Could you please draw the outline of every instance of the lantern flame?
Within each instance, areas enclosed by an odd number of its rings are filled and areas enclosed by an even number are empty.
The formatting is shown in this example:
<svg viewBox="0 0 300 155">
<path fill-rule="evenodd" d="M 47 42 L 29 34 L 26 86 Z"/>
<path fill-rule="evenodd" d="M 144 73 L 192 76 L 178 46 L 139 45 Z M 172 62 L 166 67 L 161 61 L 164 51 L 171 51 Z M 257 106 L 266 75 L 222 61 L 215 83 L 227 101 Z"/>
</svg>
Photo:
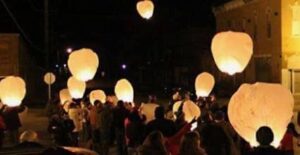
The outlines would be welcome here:
<svg viewBox="0 0 300 155">
<path fill-rule="evenodd" d="M 153 16 L 154 9 L 154 5 L 152 1 L 150 0 L 145 0 L 137 2 L 136 7 L 138 12 L 142 18 L 149 19 Z"/>
<path fill-rule="evenodd" d="M 102 90 L 92 90 L 94 91 L 90 92 L 89 99 L 90 99 L 90 103 L 93 105 L 95 104 L 93 103 L 97 100 L 98 100 L 102 103 L 104 104 L 106 101 L 106 95 L 104 91 Z"/>
</svg>

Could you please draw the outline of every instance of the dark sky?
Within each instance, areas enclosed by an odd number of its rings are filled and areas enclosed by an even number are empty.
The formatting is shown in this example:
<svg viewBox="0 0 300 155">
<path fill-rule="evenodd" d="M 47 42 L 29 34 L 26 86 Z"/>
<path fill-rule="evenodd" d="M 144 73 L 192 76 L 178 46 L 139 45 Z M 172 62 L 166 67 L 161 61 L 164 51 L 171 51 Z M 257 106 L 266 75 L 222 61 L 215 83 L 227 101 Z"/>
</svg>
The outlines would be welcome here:
<svg viewBox="0 0 300 155">
<path fill-rule="evenodd" d="M 67 56 L 65 50 L 68 46 L 76 49 L 86 47 L 94 49 L 100 56 L 101 65 L 104 70 L 117 70 L 118 66 L 123 63 L 130 65 L 142 66 L 151 63 L 156 63 L 158 66 L 171 56 L 178 57 L 183 50 L 189 50 L 184 52 L 191 52 L 188 56 L 193 57 L 195 52 L 204 52 L 208 50 L 210 40 L 215 28 L 214 17 L 211 10 L 212 6 L 223 3 L 227 0 L 153 0 L 155 7 L 154 16 L 148 21 L 141 18 L 136 11 L 136 0 L 54 0 L 49 0 L 50 2 L 50 42 L 51 59 L 52 67 L 57 63 L 64 64 Z M 14 15 L 18 23 L 24 31 L 23 36 L 26 35 L 25 41 L 29 47 L 30 53 L 41 66 L 45 66 L 43 49 L 44 27 L 43 0 L 1 0 L 0 9 L 0 33 L 9 32 L 20 33 L 20 30 L 12 20 L 3 6 L 3 1 L 5 1 L 8 7 Z"/>
</svg>

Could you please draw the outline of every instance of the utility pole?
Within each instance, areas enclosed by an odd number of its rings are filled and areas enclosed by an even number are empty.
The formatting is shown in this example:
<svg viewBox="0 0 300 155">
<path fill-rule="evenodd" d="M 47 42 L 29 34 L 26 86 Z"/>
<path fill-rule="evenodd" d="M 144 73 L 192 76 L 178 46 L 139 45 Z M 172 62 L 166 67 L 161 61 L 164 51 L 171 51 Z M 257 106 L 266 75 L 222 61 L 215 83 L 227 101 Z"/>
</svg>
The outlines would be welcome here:
<svg viewBox="0 0 300 155">
<path fill-rule="evenodd" d="M 44 45 L 46 57 L 46 70 L 49 71 L 50 71 L 50 55 L 49 51 L 50 53 L 49 46 L 49 2 L 48 0 L 44 0 Z M 51 84 L 48 84 L 48 102 L 50 102 L 51 98 Z"/>
</svg>

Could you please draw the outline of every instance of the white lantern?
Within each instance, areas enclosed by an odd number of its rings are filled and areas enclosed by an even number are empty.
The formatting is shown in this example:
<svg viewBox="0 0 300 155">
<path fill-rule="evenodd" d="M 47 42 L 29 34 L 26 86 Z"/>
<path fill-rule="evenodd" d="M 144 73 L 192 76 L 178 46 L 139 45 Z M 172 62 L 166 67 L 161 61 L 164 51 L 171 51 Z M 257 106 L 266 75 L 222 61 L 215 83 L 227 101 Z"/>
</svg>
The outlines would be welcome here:
<svg viewBox="0 0 300 155">
<path fill-rule="evenodd" d="M 44 82 L 49 85 L 50 85 L 54 83 L 56 79 L 55 75 L 51 72 L 47 72 L 44 76 Z"/>
<path fill-rule="evenodd" d="M 59 91 L 61 92 L 59 92 L 60 100 L 61 104 L 65 104 L 67 100 L 68 101 L 72 101 L 72 98 L 68 89 L 66 88 Z"/>
<path fill-rule="evenodd" d="M 217 66 L 221 72 L 224 72 L 230 74 L 228 75 L 233 75 L 233 74 L 242 72 L 245 68 L 249 62 L 253 53 L 253 43 L 251 38 L 247 33 L 237 32 L 227 31 L 229 32 L 222 32 L 215 35 L 212 41 L 212 43 L 211 48 L 213 57 Z"/>
<path fill-rule="evenodd" d="M 114 90 L 116 95 L 119 101 L 120 100 L 121 100 L 125 102 L 129 102 L 133 103 L 134 93 L 133 87 L 132 86 L 130 82 L 126 79 L 122 79 L 118 81 L 115 86 L 115 90 Z"/>
<path fill-rule="evenodd" d="M 104 91 L 102 90 L 92 90 L 94 91 L 90 92 L 89 99 L 90 99 L 90 103 L 93 105 L 95 104 L 93 103 L 97 100 L 98 100 L 104 104 L 106 101 L 106 95 Z"/>
<path fill-rule="evenodd" d="M 91 49 L 84 48 L 76 51 L 73 51 L 69 56 L 68 62 L 68 66 L 70 71 L 75 78 L 82 81 L 88 81 L 92 79 L 95 75 L 96 74 L 99 63 L 98 57 L 96 53 L 91 50 Z"/>
<path fill-rule="evenodd" d="M 202 72 L 204 73 L 199 74 L 196 79 L 195 82 L 195 88 L 197 97 L 208 97 L 214 86 L 215 82 L 214 77 L 210 74 L 206 72 Z"/>
<path fill-rule="evenodd" d="M 182 110 L 185 115 L 185 119 L 187 122 L 191 122 L 194 118 L 198 119 L 199 118 L 201 114 L 201 110 L 200 109 L 193 101 L 189 100 L 188 100 L 183 103 L 183 105 Z M 173 109 L 172 109 L 175 114 L 179 109 L 180 105 L 181 107 L 182 101 L 178 101 L 173 105 Z"/>
<path fill-rule="evenodd" d="M 141 17 L 146 19 L 150 19 L 152 17 L 154 10 L 154 5 L 152 1 L 150 0 L 144 0 L 137 2 L 136 7 L 136 8 Z"/>
<path fill-rule="evenodd" d="M 20 105 L 25 96 L 26 92 L 26 86 L 25 82 L 22 78 L 15 76 L 9 76 L 0 81 L 0 91 L 1 89 L 0 97 L 3 103 L 11 107 L 18 106 Z"/>
<path fill-rule="evenodd" d="M 286 132 L 287 126 L 291 120 L 293 114 L 293 110 L 294 102 L 293 96 L 289 90 L 279 84 L 259 83 L 252 84 L 254 85 L 246 84 L 241 85 L 237 92 L 231 97 L 228 107 L 228 114 L 230 122 L 239 135 L 247 141 L 253 146 L 258 146 L 258 142 L 256 140 L 256 133 L 259 128 L 263 126 L 267 126 L 271 128 L 274 134 L 274 140 L 271 144 L 276 147 L 279 146 L 281 140 Z"/>
<path fill-rule="evenodd" d="M 297 0 L 293 6 L 291 6 L 292 10 L 292 36 L 296 37 L 300 37 L 300 5 L 298 1 Z"/>
<path fill-rule="evenodd" d="M 72 77 L 71 76 L 68 80 L 67 84 L 68 88 L 69 91 L 71 96 L 73 97 L 71 98 L 78 99 L 79 99 L 83 97 L 86 87 L 86 83 L 83 81 L 77 80 L 76 78 Z"/>
<path fill-rule="evenodd" d="M 155 110 L 158 106 L 159 108 L 159 105 L 154 103 L 149 103 L 145 104 L 143 102 L 140 108 L 141 113 L 146 116 L 146 120 L 145 122 L 146 124 L 151 121 L 155 119 Z"/>
</svg>

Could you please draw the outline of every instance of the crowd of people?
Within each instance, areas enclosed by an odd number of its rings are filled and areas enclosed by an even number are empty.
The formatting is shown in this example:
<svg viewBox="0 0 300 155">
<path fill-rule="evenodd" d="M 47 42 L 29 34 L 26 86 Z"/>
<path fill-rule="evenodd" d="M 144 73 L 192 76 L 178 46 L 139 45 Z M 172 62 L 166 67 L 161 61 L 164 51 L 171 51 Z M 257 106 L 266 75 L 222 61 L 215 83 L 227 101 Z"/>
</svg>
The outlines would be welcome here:
<svg viewBox="0 0 300 155">
<path fill-rule="evenodd" d="M 293 155 L 293 137 L 300 137 L 293 123 L 289 124 L 285 135 L 279 147 L 275 148 L 271 145 L 274 136 L 272 130 L 266 126 L 261 127 L 256 134 L 256 138 L 260 145 L 257 147 L 252 147 L 237 134 L 229 122 L 227 116 L 226 107 L 219 107 L 214 96 L 199 99 L 194 102 L 201 108 L 201 116 L 189 122 L 186 121 L 184 112 L 182 107 L 185 101 L 191 100 L 188 93 L 182 95 L 176 92 L 167 106 L 159 106 L 154 109 L 154 118 L 150 120 L 142 112 L 141 104 L 118 101 L 116 104 L 112 96 L 108 96 L 105 104 L 98 100 L 91 104 L 88 99 L 69 101 L 61 104 L 59 99 L 55 98 L 47 107 L 47 113 L 49 120 L 48 131 L 51 135 L 56 146 L 80 147 L 92 150 L 101 155 L 109 155 L 113 147 L 118 155 Z M 16 146 L 14 148 L 28 148 L 30 145 L 39 150 L 44 148 L 44 154 L 59 151 L 65 154 L 71 153 L 64 149 L 46 149 L 36 141 L 38 136 L 36 132 L 29 130 L 22 133 L 19 139 L 19 129 L 21 125 L 18 114 L 26 109 L 24 106 L 14 107 L 8 107 L 4 105 L 0 109 L 0 145 L 2 146 L 5 130 L 9 138 L 10 143 Z M 172 112 L 173 105 L 178 101 L 182 103 L 177 112 Z M 156 96 L 151 96 L 148 103 L 156 103 Z"/>
</svg>

